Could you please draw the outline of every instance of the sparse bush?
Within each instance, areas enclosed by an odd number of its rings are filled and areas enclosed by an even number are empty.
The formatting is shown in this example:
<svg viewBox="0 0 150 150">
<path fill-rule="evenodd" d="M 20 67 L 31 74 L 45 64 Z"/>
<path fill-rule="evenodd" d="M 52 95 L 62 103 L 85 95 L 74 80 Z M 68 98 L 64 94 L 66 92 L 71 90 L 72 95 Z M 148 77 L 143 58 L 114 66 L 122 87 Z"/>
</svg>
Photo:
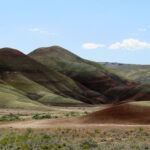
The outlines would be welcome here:
<svg viewBox="0 0 150 150">
<path fill-rule="evenodd" d="M 19 116 L 11 113 L 8 115 L 2 116 L 0 119 L 0 121 L 15 121 L 20 120 Z"/>
<path fill-rule="evenodd" d="M 86 111 L 83 113 L 87 115 L 89 113 Z"/>
<path fill-rule="evenodd" d="M 43 115 L 42 114 L 41 119 L 48 119 L 52 118 L 50 114 L 45 114 L 47 115 Z"/>
<path fill-rule="evenodd" d="M 52 118 L 50 114 L 42 115 L 36 114 L 31 117 L 34 119 L 48 119 Z"/>
<path fill-rule="evenodd" d="M 35 114 L 35 116 L 34 114 L 32 118 L 35 119 L 40 119 L 40 115 L 39 114 Z"/>
<path fill-rule="evenodd" d="M 98 147 L 98 144 L 94 141 L 83 141 L 80 146 L 82 147 L 80 148 L 89 149 Z"/>
</svg>

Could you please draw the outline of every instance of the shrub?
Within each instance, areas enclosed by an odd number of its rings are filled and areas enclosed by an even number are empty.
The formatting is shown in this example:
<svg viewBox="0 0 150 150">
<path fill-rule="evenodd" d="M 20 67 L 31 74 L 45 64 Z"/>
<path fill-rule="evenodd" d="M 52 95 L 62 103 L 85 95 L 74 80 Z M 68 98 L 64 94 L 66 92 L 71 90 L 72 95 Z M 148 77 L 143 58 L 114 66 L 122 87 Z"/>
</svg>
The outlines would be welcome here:
<svg viewBox="0 0 150 150">
<path fill-rule="evenodd" d="M 86 111 L 83 113 L 87 115 L 89 113 Z"/>
<path fill-rule="evenodd" d="M 80 146 L 85 149 L 89 149 L 98 147 L 98 144 L 94 141 L 83 141 Z"/>
<path fill-rule="evenodd" d="M 18 116 L 14 114 L 10 113 L 9 115 L 2 116 L 0 119 L 0 121 L 15 121 L 20 120 L 19 116 Z"/>
<path fill-rule="evenodd" d="M 52 118 L 50 114 L 45 114 L 47 115 L 43 115 L 42 114 L 41 119 L 48 119 Z"/>
<path fill-rule="evenodd" d="M 40 119 L 40 115 L 39 114 L 35 114 L 35 116 L 34 114 L 32 118 L 35 119 Z"/>
<path fill-rule="evenodd" d="M 48 119 L 52 118 L 50 114 L 43 115 L 35 114 L 35 116 L 34 114 L 32 118 L 35 119 Z"/>
</svg>

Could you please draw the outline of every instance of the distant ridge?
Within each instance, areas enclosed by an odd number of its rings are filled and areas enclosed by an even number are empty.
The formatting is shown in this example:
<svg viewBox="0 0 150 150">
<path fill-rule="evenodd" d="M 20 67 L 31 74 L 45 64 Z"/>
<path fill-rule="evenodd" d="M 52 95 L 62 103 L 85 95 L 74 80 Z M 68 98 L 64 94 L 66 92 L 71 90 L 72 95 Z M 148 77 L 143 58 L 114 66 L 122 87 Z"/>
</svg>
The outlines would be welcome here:
<svg viewBox="0 0 150 150">
<path fill-rule="evenodd" d="M 99 63 L 105 66 L 118 66 L 131 65 L 131 64 L 120 63 L 116 62 L 101 62 Z M 134 65 L 134 64 L 133 63 L 133 65 Z M 135 63 L 135 65 L 136 65 L 136 64 Z"/>
<path fill-rule="evenodd" d="M 132 81 L 144 84 L 150 84 L 150 65 L 146 65 L 134 64 L 127 64 L 117 63 L 116 63 L 103 62 L 99 64 L 102 64 L 108 69 L 113 72 L 114 72 L 118 75 L 127 79 L 128 80 L 132 80 Z"/>
</svg>

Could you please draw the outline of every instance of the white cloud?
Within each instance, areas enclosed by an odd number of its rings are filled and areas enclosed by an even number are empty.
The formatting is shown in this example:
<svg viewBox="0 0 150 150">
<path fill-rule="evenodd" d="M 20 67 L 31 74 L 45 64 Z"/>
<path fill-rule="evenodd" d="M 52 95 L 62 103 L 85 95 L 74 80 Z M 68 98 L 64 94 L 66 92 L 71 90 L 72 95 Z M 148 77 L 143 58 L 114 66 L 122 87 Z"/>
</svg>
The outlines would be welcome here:
<svg viewBox="0 0 150 150">
<path fill-rule="evenodd" d="M 141 32 L 146 32 L 148 30 L 145 28 L 139 28 L 138 31 Z"/>
<path fill-rule="evenodd" d="M 82 48 L 87 49 L 94 49 L 102 47 L 106 47 L 105 46 L 104 44 L 100 44 L 90 43 L 86 43 L 82 45 Z"/>
<path fill-rule="evenodd" d="M 117 42 L 109 46 L 109 49 L 120 49 L 121 48 L 129 50 L 138 50 L 146 48 L 150 48 L 150 43 L 144 42 L 131 38 L 132 39 L 126 39 L 121 42 Z"/>
</svg>

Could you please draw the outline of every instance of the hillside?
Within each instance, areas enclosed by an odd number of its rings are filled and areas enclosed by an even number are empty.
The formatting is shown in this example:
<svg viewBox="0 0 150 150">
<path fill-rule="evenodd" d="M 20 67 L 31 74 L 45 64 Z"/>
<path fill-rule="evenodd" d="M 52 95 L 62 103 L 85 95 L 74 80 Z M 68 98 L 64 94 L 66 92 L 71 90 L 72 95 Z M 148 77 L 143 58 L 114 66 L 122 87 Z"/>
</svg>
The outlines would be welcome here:
<svg viewBox="0 0 150 150">
<path fill-rule="evenodd" d="M 30 57 L 44 65 L 48 68 L 50 68 L 54 70 L 56 70 L 62 74 L 70 78 L 75 82 L 77 86 L 85 90 L 89 89 L 96 92 L 101 95 L 101 103 L 107 103 L 118 102 L 128 100 L 142 100 L 149 99 L 150 95 L 149 89 L 148 87 L 143 85 L 143 86 L 137 84 L 133 82 L 130 82 L 120 77 L 102 65 L 98 63 L 86 60 L 79 57 L 65 49 L 61 47 L 57 46 L 53 46 L 51 47 L 45 47 L 39 48 L 35 50 L 29 54 Z"/>
<path fill-rule="evenodd" d="M 16 89 L 9 85 L 1 81 L 0 82 L 0 107 L 3 108 L 13 108 L 30 109 L 40 109 L 38 110 L 44 109 L 42 110 L 46 109 L 50 109 L 49 108 L 45 106 L 38 102 L 32 100 L 27 97 L 24 92 L 21 91 Z"/>
<path fill-rule="evenodd" d="M 130 80 L 140 83 L 145 84 L 149 84 L 150 82 L 150 65 L 138 65 L 126 64 L 114 63 L 110 63 L 106 62 L 104 63 L 100 63 L 106 66 L 109 70 L 111 70 L 121 76 L 129 80 Z"/>
<path fill-rule="evenodd" d="M 64 74 L 84 86 L 98 92 L 104 92 L 104 91 L 112 86 L 116 86 L 120 84 L 125 84 L 123 83 L 124 81 L 123 80 L 114 74 L 109 73 L 103 66 L 97 63 L 91 61 L 85 60 L 73 54 L 67 50 L 63 48 L 56 46 L 52 46 L 54 47 L 40 48 L 38 49 L 29 54 L 30 57 L 41 63 L 49 68 L 57 69 L 60 73 Z M 106 84 L 104 83 L 103 80 L 111 81 Z M 103 82 L 103 87 L 99 86 L 102 85 L 101 82 Z"/>
<path fill-rule="evenodd" d="M 31 100 L 41 101 L 45 103 L 50 103 L 50 102 L 55 100 L 55 102 L 62 100 L 69 101 L 74 101 L 78 103 L 78 101 L 77 100 L 69 99 L 64 99 L 65 93 L 68 93 L 67 97 L 69 97 L 69 93 L 72 97 L 78 97 L 76 96 L 82 97 L 80 89 L 74 84 L 72 80 L 63 75 L 62 75 L 54 70 L 47 69 L 45 66 L 35 61 L 17 50 L 12 49 L 8 48 L 2 48 L 4 49 L 0 49 L 0 78 L 1 80 L 14 88 L 19 90 L 23 92 L 26 97 Z"/>
<path fill-rule="evenodd" d="M 0 103 L 3 104 L 7 103 L 6 107 L 15 107 L 16 103 L 21 103 L 16 106 L 22 108 L 26 107 L 28 102 L 30 106 L 34 104 L 35 105 L 43 107 L 43 104 L 50 105 L 63 104 L 67 103 L 72 105 L 88 103 L 89 104 L 114 103 L 118 103 L 126 101 L 141 100 L 146 100 L 150 99 L 150 85 L 143 85 L 128 81 L 112 72 L 104 66 L 98 63 L 91 61 L 83 59 L 79 57 L 65 49 L 58 46 L 51 46 L 53 47 L 40 48 L 35 50 L 28 55 L 26 55 L 17 50 L 9 48 L 4 48 L 0 49 L 0 82 L 1 86 L 0 90 L 1 94 Z M 26 104 L 22 103 L 26 101 Z M 10 105 L 12 102 L 14 105 Z"/>
</svg>

